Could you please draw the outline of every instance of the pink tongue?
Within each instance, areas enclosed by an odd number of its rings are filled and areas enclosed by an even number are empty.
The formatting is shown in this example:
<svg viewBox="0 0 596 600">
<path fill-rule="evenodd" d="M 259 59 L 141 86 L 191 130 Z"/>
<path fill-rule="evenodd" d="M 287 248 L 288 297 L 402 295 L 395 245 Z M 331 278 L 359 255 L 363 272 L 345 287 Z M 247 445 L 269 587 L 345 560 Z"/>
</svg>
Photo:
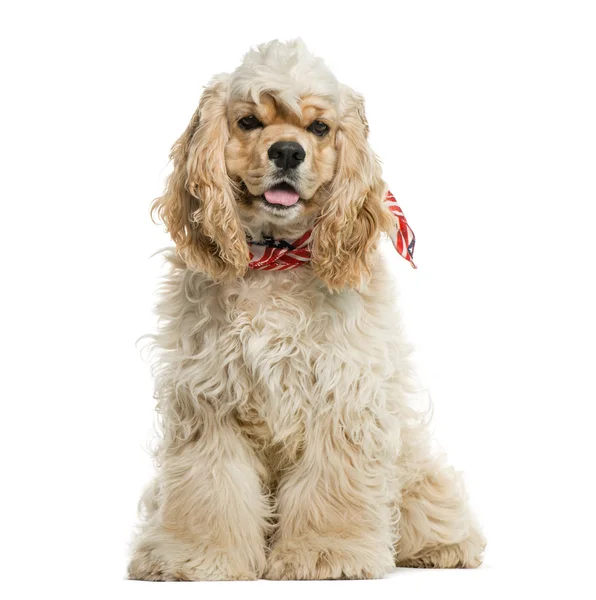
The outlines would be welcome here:
<svg viewBox="0 0 596 600">
<path fill-rule="evenodd" d="M 279 204 L 285 206 L 290 206 L 296 203 L 299 199 L 299 195 L 297 192 L 288 190 L 280 189 L 270 189 L 272 190 L 264 191 L 264 195 L 267 201 L 272 204 Z"/>
</svg>

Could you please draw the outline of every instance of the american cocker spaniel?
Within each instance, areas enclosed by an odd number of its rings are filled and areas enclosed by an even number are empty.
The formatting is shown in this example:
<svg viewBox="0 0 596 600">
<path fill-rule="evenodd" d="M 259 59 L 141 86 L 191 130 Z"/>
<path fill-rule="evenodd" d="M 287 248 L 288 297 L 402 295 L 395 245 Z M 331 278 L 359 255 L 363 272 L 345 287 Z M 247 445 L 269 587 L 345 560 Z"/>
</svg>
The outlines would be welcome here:
<svg viewBox="0 0 596 600">
<path fill-rule="evenodd" d="M 407 345 L 394 304 L 394 288 L 377 246 L 382 233 L 389 234 L 400 254 L 411 262 L 414 237 L 382 178 L 380 165 L 370 148 L 362 97 L 338 82 L 326 66 L 299 42 L 271 42 L 249 52 L 234 73 L 217 76 L 204 91 L 198 108 L 172 150 L 174 170 L 153 209 L 166 225 L 177 248 L 168 254 L 169 269 L 158 306 L 159 328 L 152 341 L 161 437 L 156 453 L 157 476 L 142 498 L 142 518 L 129 567 L 129 578 L 149 580 L 208 580 L 380 578 L 395 567 L 477 567 L 481 562 L 485 542 L 470 512 L 459 476 L 431 451 L 424 415 L 415 409 Z"/>
</svg>

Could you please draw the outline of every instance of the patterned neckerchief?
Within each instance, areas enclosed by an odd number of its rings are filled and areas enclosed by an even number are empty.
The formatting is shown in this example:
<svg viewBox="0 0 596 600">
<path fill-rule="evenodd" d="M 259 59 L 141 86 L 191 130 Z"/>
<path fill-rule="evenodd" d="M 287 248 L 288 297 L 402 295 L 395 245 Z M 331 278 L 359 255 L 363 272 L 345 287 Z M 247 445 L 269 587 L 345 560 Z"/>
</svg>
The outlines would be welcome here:
<svg viewBox="0 0 596 600">
<path fill-rule="evenodd" d="M 263 241 L 247 240 L 250 247 L 250 258 L 249 267 L 253 269 L 268 270 L 286 270 L 295 268 L 310 262 L 311 258 L 310 242 L 313 230 L 309 230 L 297 239 L 291 242 L 284 240 L 276 240 L 271 237 L 264 237 Z M 395 228 L 390 237 L 398 253 L 409 262 L 412 267 L 416 268 L 413 259 L 413 255 L 415 243 L 415 236 L 394 196 L 388 190 L 385 200 L 391 213 L 394 217 Z"/>
</svg>

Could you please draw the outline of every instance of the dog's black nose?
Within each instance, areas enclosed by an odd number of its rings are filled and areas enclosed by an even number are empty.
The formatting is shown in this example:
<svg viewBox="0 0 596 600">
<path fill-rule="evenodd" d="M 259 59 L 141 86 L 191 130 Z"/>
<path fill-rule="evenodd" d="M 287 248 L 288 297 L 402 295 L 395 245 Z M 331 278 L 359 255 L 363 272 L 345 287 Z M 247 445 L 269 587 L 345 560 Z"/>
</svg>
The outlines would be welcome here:
<svg viewBox="0 0 596 600">
<path fill-rule="evenodd" d="M 296 142 L 286 141 L 280 141 L 271 145 L 268 151 L 268 158 L 273 161 L 278 168 L 286 170 L 295 168 L 304 161 L 306 155 L 302 146 Z"/>
</svg>

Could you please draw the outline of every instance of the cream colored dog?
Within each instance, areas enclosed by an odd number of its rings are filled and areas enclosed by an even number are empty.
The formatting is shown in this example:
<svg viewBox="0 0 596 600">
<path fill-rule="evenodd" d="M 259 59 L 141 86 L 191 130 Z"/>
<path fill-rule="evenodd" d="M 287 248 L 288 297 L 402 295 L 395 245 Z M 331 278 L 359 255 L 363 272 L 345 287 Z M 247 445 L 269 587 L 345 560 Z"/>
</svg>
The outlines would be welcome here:
<svg viewBox="0 0 596 600">
<path fill-rule="evenodd" d="M 128 572 L 132 579 L 158 580 L 310 579 L 377 578 L 398 567 L 472 567 L 479 566 L 485 542 L 470 514 L 458 475 L 431 452 L 424 419 L 413 407 L 408 350 L 393 303 L 394 289 L 377 250 L 378 237 L 393 225 L 384 201 L 386 189 L 377 160 L 369 147 L 362 98 L 337 80 L 299 41 L 287 43 L 272 42 L 249 52 L 234 74 L 218 76 L 206 90 L 187 128 L 172 149 L 174 170 L 154 208 L 166 224 L 176 245 L 159 305 L 159 330 L 155 337 L 156 394 L 163 435 L 156 455 L 158 475 L 143 498 L 143 518 Z M 278 271 L 249 269 L 250 253 L 247 239 L 257 244 L 296 239 L 312 228 L 311 262 L 298 268 Z"/>
</svg>

